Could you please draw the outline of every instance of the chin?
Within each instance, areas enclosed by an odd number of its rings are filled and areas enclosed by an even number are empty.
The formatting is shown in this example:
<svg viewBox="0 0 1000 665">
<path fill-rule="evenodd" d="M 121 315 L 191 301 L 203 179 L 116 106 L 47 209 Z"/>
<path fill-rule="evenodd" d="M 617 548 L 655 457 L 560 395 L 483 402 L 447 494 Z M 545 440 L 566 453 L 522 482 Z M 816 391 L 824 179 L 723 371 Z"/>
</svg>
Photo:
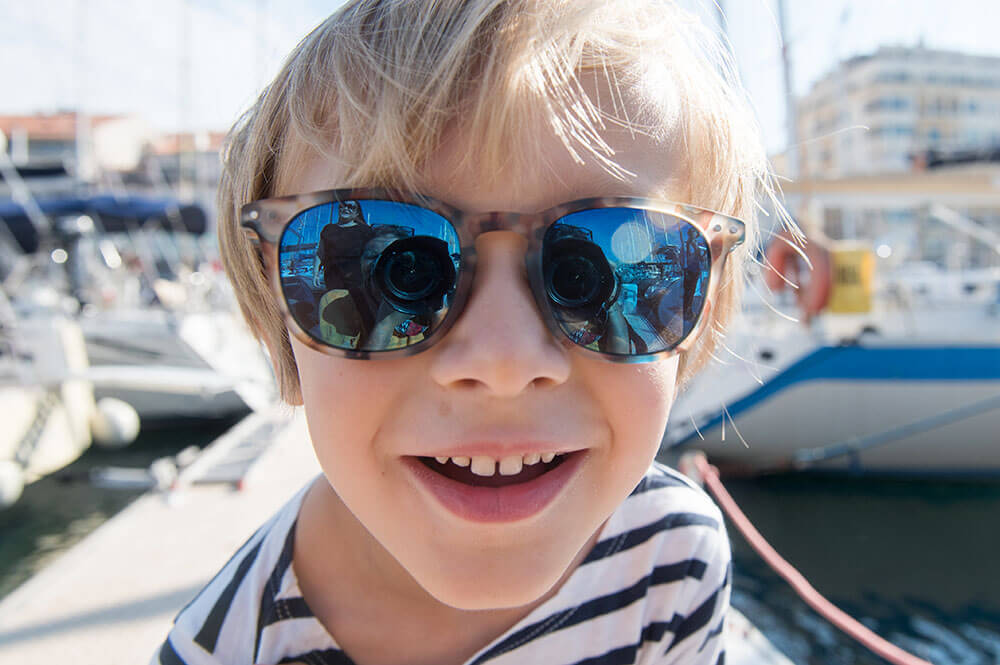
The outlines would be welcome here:
<svg viewBox="0 0 1000 665">
<path fill-rule="evenodd" d="M 517 608 L 529 605 L 541 599 L 555 587 L 563 575 L 557 574 L 550 579 L 535 575 L 530 579 L 521 578 L 513 581 L 507 578 L 493 580 L 477 579 L 453 579 L 427 580 L 429 584 L 421 584 L 426 591 L 438 601 L 455 609 L 470 611 L 496 610 Z"/>
<path fill-rule="evenodd" d="M 593 525 L 578 515 L 560 528 L 534 526 L 523 529 L 501 529 L 493 533 L 488 529 L 475 535 L 444 542 L 426 543 L 431 547 L 395 551 L 398 560 L 419 586 L 439 602 L 460 610 L 493 610 L 519 608 L 536 603 L 559 588 L 596 539 L 603 521 Z"/>
</svg>

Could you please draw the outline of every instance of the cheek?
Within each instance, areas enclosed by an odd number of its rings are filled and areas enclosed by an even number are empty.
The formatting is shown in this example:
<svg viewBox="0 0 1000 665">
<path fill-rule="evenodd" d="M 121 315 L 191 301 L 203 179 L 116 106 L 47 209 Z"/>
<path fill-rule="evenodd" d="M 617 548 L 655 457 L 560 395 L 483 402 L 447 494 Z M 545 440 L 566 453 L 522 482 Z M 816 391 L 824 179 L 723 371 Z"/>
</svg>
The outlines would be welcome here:
<svg viewBox="0 0 1000 665">
<path fill-rule="evenodd" d="M 658 450 L 674 398 L 678 364 L 677 356 L 654 363 L 633 365 L 625 368 L 613 365 L 607 373 L 600 381 L 598 394 L 614 434 L 615 442 L 648 463 Z"/>
<path fill-rule="evenodd" d="M 326 356 L 303 345 L 293 338 L 292 344 L 300 379 L 302 399 L 315 452 L 324 470 L 344 466 L 344 462 L 360 463 L 362 457 L 373 452 L 372 444 L 393 401 L 394 389 L 392 374 L 383 371 L 374 363 Z"/>
</svg>

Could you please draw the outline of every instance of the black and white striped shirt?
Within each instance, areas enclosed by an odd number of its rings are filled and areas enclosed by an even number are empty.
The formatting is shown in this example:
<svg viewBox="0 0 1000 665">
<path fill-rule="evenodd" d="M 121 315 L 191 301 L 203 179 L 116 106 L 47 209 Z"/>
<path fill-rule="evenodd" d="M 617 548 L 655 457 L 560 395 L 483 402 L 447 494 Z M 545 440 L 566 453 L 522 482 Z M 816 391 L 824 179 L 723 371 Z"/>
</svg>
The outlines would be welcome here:
<svg viewBox="0 0 1000 665">
<path fill-rule="evenodd" d="M 528 663 L 577 665 L 660 664 L 722 665 L 723 661 L 722 626 L 729 603 L 731 576 L 730 549 L 720 512 L 705 494 L 677 472 L 655 463 L 632 493 L 607 522 L 591 552 L 554 595 L 468 661 L 467 665 L 521 665 Z M 230 665 L 300 661 L 312 665 L 354 665 L 313 615 L 300 592 L 291 564 L 296 520 L 305 487 L 248 540 L 216 576 L 176 618 L 170 634 L 152 661 L 153 665 Z"/>
</svg>

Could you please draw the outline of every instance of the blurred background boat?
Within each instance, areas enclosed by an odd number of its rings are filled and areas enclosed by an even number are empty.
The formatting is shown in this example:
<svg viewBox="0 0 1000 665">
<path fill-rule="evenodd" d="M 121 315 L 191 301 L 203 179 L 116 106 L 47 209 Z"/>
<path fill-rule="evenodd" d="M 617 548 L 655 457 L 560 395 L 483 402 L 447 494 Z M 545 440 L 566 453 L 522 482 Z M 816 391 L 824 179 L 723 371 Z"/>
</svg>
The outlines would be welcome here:
<svg viewBox="0 0 1000 665">
<path fill-rule="evenodd" d="M 8 299 L 0 292 L 0 408 L 5 420 L 0 437 L 0 509 L 12 505 L 20 496 L 25 486 L 72 462 L 94 442 L 111 448 L 130 444 L 138 435 L 139 419 L 132 406 L 113 398 L 96 399 L 90 378 L 85 343 L 79 326 L 71 319 L 54 315 L 24 319 L 14 318 Z"/>
<path fill-rule="evenodd" d="M 783 185 L 784 203 L 810 238 L 803 251 L 778 225 L 763 231 L 768 244 L 742 314 L 730 328 L 712 366 L 698 376 L 676 402 L 664 440 L 666 451 L 701 448 L 728 471 L 773 472 L 808 470 L 964 478 L 1000 476 L 1000 214 L 1000 81 L 995 75 L 999 58 L 925 48 L 922 42 L 914 47 L 886 47 L 841 61 L 796 99 L 786 82 L 789 146 L 774 158 L 777 170 L 793 179 Z"/>
<path fill-rule="evenodd" d="M 983 153 L 977 162 L 963 155 L 951 162 L 939 156 L 933 168 L 904 173 L 805 181 L 788 185 L 786 197 L 812 236 L 804 251 L 776 229 L 741 314 L 728 331 L 717 359 L 678 400 L 664 442 L 668 448 L 700 447 L 731 471 L 769 472 L 811 470 L 964 477 L 1000 475 L 1000 231 L 1000 164 L 993 153 Z M 865 215 L 845 232 L 844 218 L 860 214 Z"/>
<path fill-rule="evenodd" d="M 867 314 L 823 313 L 809 327 L 773 312 L 764 300 L 754 297 L 726 335 L 719 361 L 705 370 L 676 402 L 664 443 L 669 447 L 702 449 L 732 471 L 777 472 L 807 470 L 965 476 L 1000 475 L 1000 338 L 1000 269 L 949 273 L 931 266 L 911 267 L 882 277 Z M 773 306 L 796 312 L 786 300 Z"/>
<path fill-rule="evenodd" d="M 209 227 L 205 210 L 197 204 L 180 204 L 176 198 L 119 191 L 108 194 L 91 194 L 62 169 L 19 169 L 2 153 L 0 171 L 12 198 L 0 201 L 0 278 L 5 298 L 8 356 L 16 382 L 5 393 L 5 409 L 25 420 L 24 434 L 14 436 L 6 454 L 7 505 L 19 495 L 21 486 L 74 460 L 92 442 L 91 430 L 105 431 L 91 422 L 131 409 L 137 423 L 127 440 L 135 439 L 140 421 L 145 429 L 178 426 L 192 421 L 227 420 L 273 403 L 275 392 L 269 362 L 234 310 L 232 294 L 215 254 L 205 248 L 203 237 Z"/>
</svg>

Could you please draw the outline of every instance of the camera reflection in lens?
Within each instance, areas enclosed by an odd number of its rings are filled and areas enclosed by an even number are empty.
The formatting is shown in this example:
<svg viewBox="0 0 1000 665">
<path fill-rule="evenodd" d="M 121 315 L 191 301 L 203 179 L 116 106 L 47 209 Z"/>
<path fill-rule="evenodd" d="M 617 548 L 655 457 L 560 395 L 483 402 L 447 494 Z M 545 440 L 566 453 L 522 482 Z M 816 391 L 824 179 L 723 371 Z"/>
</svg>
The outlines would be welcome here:
<svg viewBox="0 0 1000 665">
<path fill-rule="evenodd" d="M 460 254 L 457 233 L 449 221 L 430 209 L 389 200 L 369 199 L 324 203 L 303 211 L 288 223 L 278 244 L 282 288 L 288 310 L 302 330 L 318 341 L 336 348 L 366 351 L 388 351 L 420 343 L 428 337 L 446 316 L 451 295 L 455 292 Z"/>
<path fill-rule="evenodd" d="M 555 303 L 562 307 L 571 308 L 580 308 L 592 302 L 596 297 L 601 285 L 601 275 L 597 267 L 588 257 L 568 255 L 561 255 L 552 259 L 552 264 L 547 282 L 547 289 L 550 296 Z"/>
<path fill-rule="evenodd" d="M 415 302 L 427 297 L 438 288 L 442 279 L 442 273 L 440 265 L 430 256 L 425 253 L 411 250 L 397 253 L 387 262 L 384 268 L 383 282 L 386 288 L 394 298 L 409 302 Z"/>
<path fill-rule="evenodd" d="M 455 279 L 455 270 L 445 242 L 428 236 L 416 236 L 395 241 L 385 248 L 376 262 L 373 270 L 375 283 L 387 303 L 396 311 L 415 315 L 433 313 L 443 307 L 445 296 L 453 287 Z"/>
<path fill-rule="evenodd" d="M 571 317 L 592 318 L 598 311 L 609 304 L 615 290 L 615 279 L 611 268 L 600 247 L 590 240 L 589 232 L 584 229 L 563 224 L 550 230 L 543 255 L 543 259 L 546 293 L 553 303 Z"/>
</svg>

